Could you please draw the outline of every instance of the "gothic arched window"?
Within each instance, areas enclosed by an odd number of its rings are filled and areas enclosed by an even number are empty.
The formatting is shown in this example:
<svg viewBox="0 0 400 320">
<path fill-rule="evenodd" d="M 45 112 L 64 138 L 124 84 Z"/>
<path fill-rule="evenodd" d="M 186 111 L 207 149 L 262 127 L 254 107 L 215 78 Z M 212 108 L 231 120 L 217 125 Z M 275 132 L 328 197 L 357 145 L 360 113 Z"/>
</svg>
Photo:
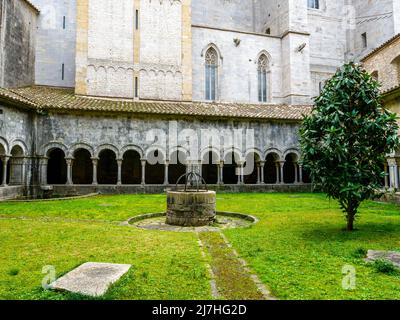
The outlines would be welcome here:
<svg viewBox="0 0 400 320">
<path fill-rule="evenodd" d="M 263 54 L 259 57 L 258 64 L 258 92 L 259 102 L 267 102 L 267 75 L 269 64 L 268 57 L 264 54 Z"/>
<path fill-rule="evenodd" d="M 217 51 L 213 48 L 212 47 L 207 50 L 205 57 L 206 79 L 205 88 L 206 96 L 206 100 L 208 100 L 212 101 L 216 100 L 217 83 L 218 75 L 218 55 Z"/>
</svg>

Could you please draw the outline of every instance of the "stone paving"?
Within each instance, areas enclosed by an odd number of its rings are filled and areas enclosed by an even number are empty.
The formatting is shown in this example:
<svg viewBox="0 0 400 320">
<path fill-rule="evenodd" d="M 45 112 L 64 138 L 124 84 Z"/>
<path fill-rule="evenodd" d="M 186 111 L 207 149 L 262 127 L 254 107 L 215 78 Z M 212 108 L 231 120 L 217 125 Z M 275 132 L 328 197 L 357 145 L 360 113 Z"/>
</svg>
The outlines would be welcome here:
<svg viewBox="0 0 400 320">
<path fill-rule="evenodd" d="M 123 275 L 129 271 L 131 265 L 121 264 L 99 263 L 95 263 L 89 262 L 82 265 L 68 273 L 54 282 L 50 286 L 51 289 L 65 291 L 94 297 L 98 297 L 104 295 L 112 284 L 119 280 Z"/>
<path fill-rule="evenodd" d="M 168 231 L 177 232 L 216 232 L 224 229 L 241 228 L 250 226 L 253 222 L 242 219 L 233 217 L 221 216 L 217 216 L 217 222 L 211 226 L 195 227 L 188 227 L 174 226 L 166 224 L 166 216 L 156 217 L 150 218 L 143 220 L 137 221 L 131 225 L 141 229 L 152 230 Z"/>
<path fill-rule="evenodd" d="M 386 260 L 392 262 L 396 267 L 400 268 L 400 252 L 388 251 L 383 251 L 369 250 L 368 253 L 367 257 L 365 260 L 368 262 L 373 262 L 379 260 Z"/>
</svg>

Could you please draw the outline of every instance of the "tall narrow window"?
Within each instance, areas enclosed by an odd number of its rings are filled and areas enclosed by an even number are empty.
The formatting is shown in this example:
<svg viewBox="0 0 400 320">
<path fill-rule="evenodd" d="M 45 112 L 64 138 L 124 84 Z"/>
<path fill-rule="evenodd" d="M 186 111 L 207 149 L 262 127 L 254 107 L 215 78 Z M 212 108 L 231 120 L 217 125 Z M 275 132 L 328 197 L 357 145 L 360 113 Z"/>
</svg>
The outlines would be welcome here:
<svg viewBox="0 0 400 320">
<path fill-rule="evenodd" d="M 264 54 L 262 54 L 259 59 L 258 62 L 258 92 L 259 102 L 267 102 L 267 77 L 268 67 L 269 65 L 267 56 Z"/>
<path fill-rule="evenodd" d="M 61 74 L 62 72 L 61 76 L 62 80 L 64 80 L 65 74 L 65 65 L 63 62 L 62 67 Z"/>
<path fill-rule="evenodd" d="M 206 82 L 205 86 L 206 96 L 206 100 L 208 100 L 212 101 L 216 100 L 217 83 L 218 73 L 218 55 L 215 49 L 214 48 L 210 48 L 206 53 L 205 60 L 206 70 Z"/>
<path fill-rule="evenodd" d="M 138 77 L 135 77 L 135 98 L 138 98 L 138 89 L 139 91 L 138 84 Z"/>
<path fill-rule="evenodd" d="M 66 18 L 67 17 L 63 16 L 63 29 L 66 29 Z"/>
<path fill-rule="evenodd" d="M 363 48 L 367 48 L 368 46 L 368 42 L 367 33 L 363 33 L 361 36 L 362 38 L 362 42 Z"/>
<path fill-rule="evenodd" d="M 140 11 L 136 10 L 135 26 L 136 30 L 140 29 L 139 28 L 139 12 Z"/>
</svg>

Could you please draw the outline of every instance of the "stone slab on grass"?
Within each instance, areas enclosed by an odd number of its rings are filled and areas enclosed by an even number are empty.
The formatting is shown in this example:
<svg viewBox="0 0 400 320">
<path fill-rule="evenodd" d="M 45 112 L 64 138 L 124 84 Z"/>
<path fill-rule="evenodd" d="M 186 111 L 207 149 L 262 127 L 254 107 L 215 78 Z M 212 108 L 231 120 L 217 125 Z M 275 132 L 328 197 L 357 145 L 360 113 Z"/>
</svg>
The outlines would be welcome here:
<svg viewBox="0 0 400 320">
<path fill-rule="evenodd" d="M 119 280 L 123 275 L 129 271 L 131 265 L 122 264 L 96 263 L 91 262 L 85 263 L 53 282 L 50 286 L 53 290 L 60 290 L 94 297 L 98 297 L 104 295 L 112 284 Z"/>
<path fill-rule="evenodd" d="M 392 262 L 396 267 L 400 268 L 400 252 L 388 251 L 383 251 L 369 250 L 368 253 L 367 257 L 365 260 L 368 262 L 373 262 L 379 260 L 386 260 Z"/>
</svg>

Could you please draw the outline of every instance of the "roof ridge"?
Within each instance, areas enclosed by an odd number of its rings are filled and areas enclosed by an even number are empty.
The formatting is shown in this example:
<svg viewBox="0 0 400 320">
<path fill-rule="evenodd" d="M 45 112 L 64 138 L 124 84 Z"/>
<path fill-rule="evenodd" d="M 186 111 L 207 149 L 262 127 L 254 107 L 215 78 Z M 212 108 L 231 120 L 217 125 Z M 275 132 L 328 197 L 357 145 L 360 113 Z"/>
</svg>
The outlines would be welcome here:
<svg viewBox="0 0 400 320">
<path fill-rule="evenodd" d="M 379 46 L 374 49 L 362 58 L 360 60 L 361 62 L 365 62 L 365 60 L 366 60 L 384 48 L 388 45 L 392 43 L 398 39 L 399 37 L 400 39 L 400 33 L 397 34 L 383 43 Z"/>
</svg>

